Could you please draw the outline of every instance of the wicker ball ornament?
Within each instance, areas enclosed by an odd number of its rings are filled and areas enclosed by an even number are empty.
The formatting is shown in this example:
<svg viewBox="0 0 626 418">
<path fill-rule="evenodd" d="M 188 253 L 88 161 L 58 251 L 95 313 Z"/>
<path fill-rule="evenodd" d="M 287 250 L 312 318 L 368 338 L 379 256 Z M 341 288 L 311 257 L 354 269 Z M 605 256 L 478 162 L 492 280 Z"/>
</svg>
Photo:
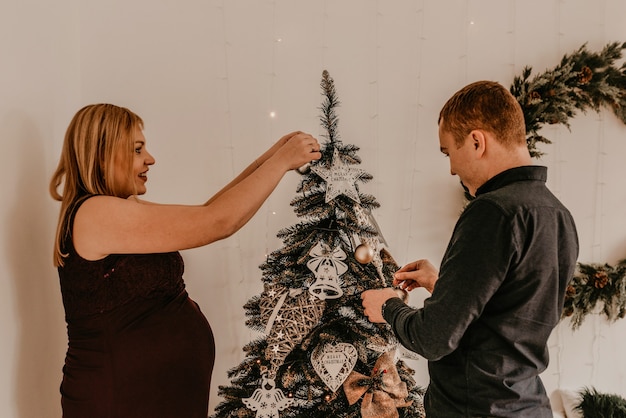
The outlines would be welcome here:
<svg viewBox="0 0 626 418">
<path fill-rule="evenodd" d="M 354 254 L 355 258 L 359 263 L 364 264 L 370 263 L 373 259 L 375 254 L 374 249 L 370 246 L 366 244 L 360 244 L 355 250 Z"/>
</svg>

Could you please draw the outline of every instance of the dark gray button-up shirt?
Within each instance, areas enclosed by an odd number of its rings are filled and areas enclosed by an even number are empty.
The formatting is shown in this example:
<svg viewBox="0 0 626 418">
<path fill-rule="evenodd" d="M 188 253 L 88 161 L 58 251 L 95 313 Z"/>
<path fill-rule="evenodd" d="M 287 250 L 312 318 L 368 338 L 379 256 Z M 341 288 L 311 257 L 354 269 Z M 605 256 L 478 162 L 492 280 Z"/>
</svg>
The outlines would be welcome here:
<svg viewBox="0 0 626 418">
<path fill-rule="evenodd" d="M 490 416 L 524 418 L 552 417 L 549 402 L 539 375 L 548 365 L 547 339 L 560 319 L 566 286 L 573 275 L 578 255 L 578 242 L 576 228 L 571 214 L 545 186 L 547 168 L 537 166 L 525 166 L 508 170 L 492 178 L 477 190 L 476 198 L 470 202 L 458 220 L 441 264 L 439 276 L 432 295 L 420 310 L 408 307 L 398 299 L 388 300 L 383 314 L 402 344 L 429 360 L 430 384 L 424 401 L 428 418 L 479 417 Z"/>
</svg>

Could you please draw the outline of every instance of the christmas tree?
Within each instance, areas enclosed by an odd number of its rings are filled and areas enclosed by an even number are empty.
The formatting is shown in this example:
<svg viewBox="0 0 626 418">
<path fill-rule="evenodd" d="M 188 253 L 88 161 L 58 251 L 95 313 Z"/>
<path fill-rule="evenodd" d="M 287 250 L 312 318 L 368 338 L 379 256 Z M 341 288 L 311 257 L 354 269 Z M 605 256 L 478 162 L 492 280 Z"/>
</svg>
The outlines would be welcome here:
<svg viewBox="0 0 626 418">
<path fill-rule="evenodd" d="M 229 371 L 230 386 L 220 386 L 219 393 L 224 399 L 215 410 L 214 418 L 361 417 L 423 417 L 423 388 L 417 386 L 412 376 L 413 372 L 402 359 L 411 354 L 400 346 L 388 325 L 370 323 L 364 315 L 360 295 L 365 290 L 391 286 L 392 275 L 399 268 L 388 251 L 370 210 L 380 207 L 375 198 L 359 191 L 359 184 L 371 180 L 372 176 L 356 166 L 361 163 L 356 146 L 345 144 L 339 139 L 336 109 L 339 105 L 333 80 L 325 70 L 321 82 L 324 97 L 320 119 L 325 132 L 321 159 L 298 170 L 303 176 L 291 205 L 302 221 L 279 232 L 283 247 L 273 252 L 261 266 L 264 287 L 261 295 L 253 297 L 245 306 L 248 326 L 263 333 L 262 337 L 243 347 L 246 356 L 241 364 Z M 400 296 L 406 298 L 406 292 L 398 290 Z"/>
</svg>

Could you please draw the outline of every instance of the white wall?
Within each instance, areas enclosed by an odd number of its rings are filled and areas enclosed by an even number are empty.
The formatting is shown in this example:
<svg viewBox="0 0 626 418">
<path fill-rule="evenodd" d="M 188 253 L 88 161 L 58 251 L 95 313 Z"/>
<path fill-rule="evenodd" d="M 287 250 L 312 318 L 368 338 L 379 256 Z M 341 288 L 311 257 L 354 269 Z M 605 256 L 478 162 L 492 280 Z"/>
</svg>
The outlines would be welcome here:
<svg viewBox="0 0 626 418">
<path fill-rule="evenodd" d="M 447 162 L 438 151 L 436 120 L 441 105 L 460 87 L 478 79 L 493 79 L 508 86 L 526 64 L 540 72 L 557 64 L 562 56 L 586 42 L 595 51 L 611 41 L 626 41 L 626 3 L 621 0 L 406 0 L 389 2 L 370 0 L 236 0 L 111 0 L 106 2 L 91 0 L 3 0 L 0 4 L 0 170 L 1 175 L 0 296 L 0 416 L 22 418 L 60 417 L 58 389 L 66 344 L 63 312 L 56 273 L 51 264 L 51 248 L 58 207 L 47 195 L 48 180 L 57 163 L 64 130 L 74 112 L 87 103 L 110 102 L 129 107 L 144 117 L 149 148 L 158 160 L 150 175 L 148 199 L 163 202 L 198 203 L 209 197 L 282 134 L 299 128 L 320 136 L 318 117 L 321 98 L 318 80 L 326 68 L 335 80 L 341 102 L 339 131 L 344 141 L 361 146 L 362 167 L 375 176 L 365 187 L 383 206 L 374 213 L 399 264 L 425 257 L 438 264 L 463 201 L 456 179 L 449 175 Z M 572 120 L 572 130 L 549 126 L 542 132 L 555 142 L 538 163 L 549 166 L 549 186 L 572 211 L 579 226 L 582 262 L 616 262 L 626 256 L 625 191 L 626 127 L 609 112 L 582 114 Z M 239 234 L 212 246 L 185 252 L 187 287 L 212 324 L 217 342 L 217 361 L 213 379 L 212 407 L 221 400 L 215 395 L 219 384 L 227 383 L 225 372 L 243 359 L 242 346 L 254 336 L 244 325 L 243 303 L 261 291 L 259 266 L 266 253 L 282 246 L 275 232 L 297 221 L 289 206 L 299 177 L 291 172 L 256 216 Z M 589 385 L 626 396 L 625 321 L 609 324 L 598 316 L 589 318 L 580 330 L 572 333 L 567 322 L 560 325 L 550 340 L 552 363 L 543 376 L 548 389 Z M 426 385 L 425 360 L 415 362 L 417 381 Z M 411 302 L 419 306 L 424 294 L 414 294 Z"/>
<path fill-rule="evenodd" d="M 78 17 L 74 6 L 68 0 L 59 2 L 3 0 L 0 4 L 0 246 L 0 417 L 60 417 L 58 386 L 66 340 L 58 283 L 50 259 L 50 240 L 54 234 L 57 207 L 47 194 L 47 184 L 54 166 L 68 118 L 81 102 L 79 83 Z"/>
</svg>

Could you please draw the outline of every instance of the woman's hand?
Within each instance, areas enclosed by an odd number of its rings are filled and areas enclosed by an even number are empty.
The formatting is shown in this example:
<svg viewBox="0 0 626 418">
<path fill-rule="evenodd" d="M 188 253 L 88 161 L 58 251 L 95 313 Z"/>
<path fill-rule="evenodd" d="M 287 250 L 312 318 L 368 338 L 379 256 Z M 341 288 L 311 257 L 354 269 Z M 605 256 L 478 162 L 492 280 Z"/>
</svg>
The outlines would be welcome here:
<svg viewBox="0 0 626 418">
<path fill-rule="evenodd" d="M 280 162 L 289 170 L 295 169 L 307 163 L 321 158 L 320 146 L 316 138 L 308 134 L 299 131 L 288 135 L 281 138 L 275 145 L 281 144 L 270 158 Z"/>
<path fill-rule="evenodd" d="M 224 193 L 245 179 L 257 170 L 268 160 L 273 157 L 280 151 L 278 162 L 282 164 L 284 161 L 285 165 L 281 170 L 285 172 L 293 168 L 294 166 L 290 161 L 290 155 L 294 152 L 293 148 L 301 147 L 302 155 L 300 158 L 306 158 L 305 162 L 299 165 L 295 165 L 296 168 L 312 160 L 322 158 L 319 152 L 312 153 L 311 150 L 315 150 L 319 151 L 320 147 L 316 139 L 310 135 L 300 131 L 296 131 L 285 135 L 282 137 L 264 153 L 255 160 L 234 179 L 203 204 L 206 206 L 212 202 Z M 284 149 L 292 138 L 294 140 L 290 146 Z"/>
</svg>

